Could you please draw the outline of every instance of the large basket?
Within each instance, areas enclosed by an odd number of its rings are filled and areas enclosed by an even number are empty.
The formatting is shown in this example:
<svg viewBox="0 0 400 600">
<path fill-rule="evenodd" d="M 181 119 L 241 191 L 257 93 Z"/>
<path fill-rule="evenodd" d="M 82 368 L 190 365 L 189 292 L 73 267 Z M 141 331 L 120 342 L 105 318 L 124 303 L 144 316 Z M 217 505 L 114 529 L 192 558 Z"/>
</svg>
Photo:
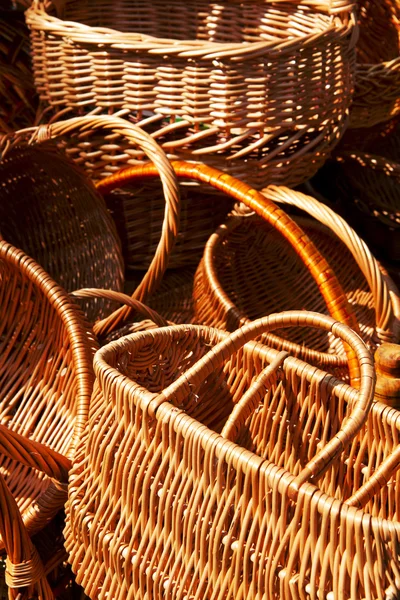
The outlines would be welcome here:
<svg viewBox="0 0 400 600">
<path fill-rule="evenodd" d="M 35 261 L 5 242 L 0 242 L 0 277 L 1 283 L 0 306 L 1 319 L 0 332 L 0 384 L 1 473 L 17 504 L 29 534 L 39 531 L 65 503 L 68 467 L 74 458 L 76 446 L 85 427 L 93 381 L 92 364 L 94 341 L 81 312 L 68 296 Z M 42 444 L 49 448 L 41 455 L 36 447 Z M 4 547 L 4 541 L 0 538 L 0 548 Z"/>
<path fill-rule="evenodd" d="M 257 0 L 242 3 L 230 0 L 222 5 L 205 0 L 175 0 L 166 7 L 164 2 L 157 0 L 151 3 L 132 0 L 116 5 L 111 0 L 100 3 L 95 0 L 66 0 L 54 2 L 35 0 L 25 16 L 32 33 L 32 50 L 36 85 L 42 100 L 57 110 L 69 108 L 75 114 L 96 109 L 112 112 L 122 109 L 142 127 L 147 127 L 172 157 L 187 160 L 203 160 L 248 182 L 257 188 L 272 182 L 294 185 L 309 178 L 320 166 L 339 139 L 347 123 L 353 87 L 355 28 L 351 0 L 287 0 L 280 2 Z"/>
<path fill-rule="evenodd" d="M 360 35 L 357 47 L 356 83 L 354 97 L 350 115 L 350 127 L 354 128 L 363 127 L 369 127 L 390 119 L 400 112 L 400 4 L 399 0 L 358 0 Z"/>
<path fill-rule="evenodd" d="M 95 180 L 118 169 L 122 165 L 135 163 L 138 156 L 151 159 L 160 175 L 164 201 L 164 214 L 158 216 L 162 226 L 159 231 L 160 239 L 156 247 L 154 236 L 144 230 L 143 243 L 155 251 L 147 271 L 135 292 L 135 297 L 142 300 L 157 287 L 165 271 L 178 234 L 180 209 L 178 184 L 171 166 L 163 151 L 149 135 L 136 126 L 116 117 L 106 116 L 85 116 L 24 130 L 3 137 L 1 148 L 3 156 L 14 147 L 35 145 L 54 140 L 66 156 Z M 34 229 L 30 223 L 29 233 L 35 240 L 34 248 L 45 239 L 57 247 L 58 261 L 54 256 L 48 259 L 56 262 L 55 277 L 64 276 L 63 283 L 69 289 L 86 286 L 120 288 L 121 282 L 121 271 L 117 269 L 112 276 L 106 274 L 105 267 L 108 254 L 114 250 L 115 241 L 105 243 L 103 235 L 94 239 L 92 233 L 89 244 L 86 236 L 93 228 L 92 218 L 88 218 L 87 204 L 75 220 L 75 225 L 86 225 L 85 237 L 78 226 L 81 243 L 74 245 L 73 233 L 70 229 L 72 219 L 56 224 L 62 241 L 69 238 L 70 245 L 67 252 L 58 239 L 52 239 L 53 231 L 41 232 Z M 59 187 L 57 181 L 49 181 L 46 192 L 50 191 L 50 217 L 54 216 L 53 211 L 61 210 L 54 201 L 54 195 Z M 24 167 L 33 179 L 31 159 L 33 155 L 26 148 L 27 163 Z M 19 174 L 16 182 L 11 182 L 12 188 L 29 178 L 26 174 Z M 65 184 L 76 194 L 77 182 L 76 177 Z M 72 257 L 79 261 L 80 273 L 79 279 L 72 263 Z M 65 196 L 66 209 L 71 210 L 69 194 Z M 49 173 L 53 171 L 55 158 L 48 164 Z M 138 196 L 137 201 L 141 203 L 147 199 Z M 63 174 L 58 171 L 57 176 L 63 179 Z M 138 229 L 142 229 L 142 224 L 138 222 Z M 34 213 L 34 222 L 39 217 Z M 21 244 L 28 243 L 21 238 Z M 103 205 L 98 211 L 104 212 Z M 42 248 L 39 257 L 43 258 Z M 93 149 L 92 142 L 97 147 Z"/>
<path fill-rule="evenodd" d="M 88 427 L 80 445 L 80 464 L 71 474 L 67 512 L 66 545 L 78 581 L 92 599 L 154 598 L 250 599 L 264 597 L 285 600 L 303 596 L 320 586 L 320 594 L 343 585 L 343 592 L 351 591 L 346 548 L 353 559 L 356 542 L 358 553 L 365 543 L 360 530 L 351 531 L 353 509 L 346 509 L 314 487 L 319 481 L 323 489 L 340 471 L 339 456 L 359 432 L 368 415 L 374 387 L 373 361 L 361 340 L 349 328 L 321 315 L 301 311 L 274 315 L 254 323 L 228 337 L 226 333 L 205 327 L 184 325 L 137 333 L 109 344 L 96 354 L 94 366 L 97 377 L 91 403 Z M 269 330 L 296 325 L 322 328 L 342 338 L 353 348 L 361 369 L 360 391 L 299 360 L 265 346 L 245 343 Z M 367 582 L 371 575 L 363 555 L 357 573 Z M 379 572 L 370 584 L 373 591 L 392 575 Z M 354 593 L 344 596 L 360 600 Z M 375 548 L 369 561 L 379 553 Z M 371 534 L 366 523 L 365 537 Z"/>
</svg>

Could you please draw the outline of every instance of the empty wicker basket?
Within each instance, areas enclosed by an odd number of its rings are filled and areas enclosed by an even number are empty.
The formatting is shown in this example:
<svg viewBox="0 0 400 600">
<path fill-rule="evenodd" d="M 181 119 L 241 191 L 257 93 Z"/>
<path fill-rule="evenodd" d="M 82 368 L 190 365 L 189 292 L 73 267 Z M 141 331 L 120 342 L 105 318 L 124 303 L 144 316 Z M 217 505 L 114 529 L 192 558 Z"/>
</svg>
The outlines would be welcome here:
<svg viewBox="0 0 400 600">
<path fill-rule="evenodd" d="M 261 1 L 213 3 L 208 0 L 173 0 L 167 7 L 159 0 L 149 2 L 132 0 L 116 5 L 113 1 L 81 0 L 45 1 L 35 0 L 25 16 L 32 33 L 32 50 L 36 85 L 42 99 L 56 110 L 68 108 L 75 114 L 95 109 L 114 112 L 122 109 L 141 126 L 152 132 L 170 156 L 186 160 L 204 160 L 213 166 L 229 172 L 259 188 L 272 182 L 294 185 L 309 178 L 325 160 L 346 126 L 353 89 L 355 31 L 354 27 L 353 4 L 350 0 L 288 0 L 282 2 Z"/>
<path fill-rule="evenodd" d="M 136 598 L 250 599 L 262 597 L 287 600 L 319 590 L 320 596 L 341 589 L 347 598 L 358 600 L 354 587 L 364 596 L 369 585 L 374 598 L 392 576 L 392 569 L 375 571 L 374 560 L 381 566 L 379 549 L 370 545 L 374 539 L 386 549 L 392 544 L 385 530 L 372 529 L 368 514 L 361 530 L 357 525 L 358 512 L 314 487 L 340 472 L 340 455 L 358 433 L 367 417 L 375 385 L 372 359 L 359 337 L 347 327 L 321 315 L 301 311 L 274 315 L 254 323 L 232 335 L 205 327 L 184 325 L 137 333 L 109 344 L 96 354 L 94 365 L 97 379 L 91 403 L 89 424 L 80 446 L 80 463 L 72 472 L 67 509 L 66 545 L 77 579 L 91 598 Z M 361 384 L 359 392 L 318 369 L 286 354 L 259 344 L 243 344 L 267 331 L 294 325 L 320 327 L 347 341 L 360 362 Z M 362 555 L 365 536 L 368 555 Z M 357 559 L 355 572 L 351 568 L 355 554 Z"/>
</svg>

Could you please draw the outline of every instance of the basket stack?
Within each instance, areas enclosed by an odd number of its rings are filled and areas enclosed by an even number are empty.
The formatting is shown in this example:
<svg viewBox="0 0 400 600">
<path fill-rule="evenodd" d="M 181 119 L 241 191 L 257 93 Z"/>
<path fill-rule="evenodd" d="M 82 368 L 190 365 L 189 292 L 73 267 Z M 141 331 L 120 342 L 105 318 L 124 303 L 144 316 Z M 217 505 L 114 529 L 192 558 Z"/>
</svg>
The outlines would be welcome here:
<svg viewBox="0 0 400 600">
<path fill-rule="evenodd" d="M 32 75 L 27 57 L 26 39 L 9 27 L 0 48 L 11 68 L 0 87 L 5 99 L 0 110 L 0 544 L 3 559 L 0 582 L 13 600 L 74 600 L 86 594 L 91 600 L 393 600 L 400 596 L 400 443 L 400 293 L 380 259 L 396 264 L 399 162 L 399 7 L 396 0 L 228 0 L 220 4 L 206 0 L 171 1 L 17 0 L 24 8 L 31 43 Z M 374 222 L 369 228 L 357 212 L 361 206 Z M 44 110 L 37 114 L 32 82 Z"/>
</svg>

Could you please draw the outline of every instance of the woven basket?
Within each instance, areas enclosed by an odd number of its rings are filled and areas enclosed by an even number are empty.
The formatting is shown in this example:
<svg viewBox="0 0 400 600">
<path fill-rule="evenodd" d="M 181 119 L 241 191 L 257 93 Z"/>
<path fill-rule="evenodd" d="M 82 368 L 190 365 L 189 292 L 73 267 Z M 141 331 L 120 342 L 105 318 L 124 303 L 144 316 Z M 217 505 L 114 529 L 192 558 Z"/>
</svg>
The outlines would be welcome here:
<svg viewBox="0 0 400 600">
<path fill-rule="evenodd" d="M 324 537 L 326 526 L 319 529 L 319 519 L 307 509 L 322 493 L 308 481 L 324 483 L 329 474 L 338 472 L 340 454 L 351 442 L 366 420 L 375 385 L 372 358 L 358 336 L 345 326 L 318 314 L 301 311 L 274 315 L 254 323 L 229 337 L 223 332 L 204 327 L 184 325 L 137 333 L 107 345 L 96 354 L 94 366 L 97 378 L 92 400 L 89 424 L 80 446 L 81 467 L 73 470 L 67 507 L 66 545 L 77 579 L 91 598 L 202 598 L 229 599 L 266 597 L 288 599 L 288 588 L 304 590 L 310 574 L 310 553 L 319 537 L 322 551 L 315 552 L 316 572 L 311 573 L 311 584 L 320 577 L 319 561 L 329 540 Z M 361 384 L 359 392 L 321 371 L 283 353 L 258 344 L 243 344 L 264 332 L 294 325 L 320 327 L 347 341 L 360 362 Z M 345 538 L 326 555 L 338 550 L 338 561 L 324 560 L 324 591 L 336 583 L 335 574 L 341 573 L 339 581 L 344 582 L 342 551 L 354 540 Z M 341 525 L 335 510 L 331 511 L 332 529 Z M 311 538 L 299 537 L 299 531 L 311 528 Z M 291 578 L 299 568 L 301 577 Z"/>
<path fill-rule="evenodd" d="M 357 47 L 357 59 L 355 92 L 350 117 L 350 127 L 370 127 L 376 124 L 390 119 L 400 112 L 400 4 L 399 0 L 358 0 L 359 14 L 360 36 Z"/>
<path fill-rule="evenodd" d="M 334 273 L 328 264 L 307 236 L 291 218 L 263 195 L 251 188 L 246 184 L 235 179 L 228 175 L 204 165 L 180 162 L 173 162 L 172 165 L 176 174 L 180 180 L 190 180 L 208 184 L 215 189 L 228 195 L 234 200 L 244 203 L 258 213 L 273 226 L 276 231 L 291 245 L 299 256 L 310 273 L 316 284 L 314 290 L 321 299 L 321 304 L 326 306 L 331 315 L 357 328 L 357 322 L 344 293 L 339 284 Z M 150 164 L 143 167 L 133 167 L 122 171 L 99 182 L 98 189 L 103 193 L 127 182 L 131 183 L 144 177 L 158 177 L 157 170 Z M 131 312 L 129 308 L 122 308 L 97 324 L 97 334 L 104 337 L 119 328 L 128 318 Z M 301 355 L 312 356 L 320 361 L 328 360 L 328 364 L 346 364 L 346 358 L 326 355 L 299 346 L 295 347 L 290 343 L 287 347 Z M 348 358 L 350 371 L 356 382 L 358 369 L 353 359 L 350 351 Z M 281 345 L 283 339 L 269 336 L 269 341 Z M 229 313 L 229 319 L 234 323 L 237 311 L 233 310 Z M 217 307 L 214 317 L 219 319 L 220 311 Z M 209 302 L 204 295 L 205 305 L 210 306 Z M 203 322 L 198 320 L 198 315 L 195 314 L 196 322 Z"/>
<path fill-rule="evenodd" d="M 88 405 L 93 383 L 92 362 L 94 342 L 81 313 L 66 294 L 35 261 L 5 242 L 0 242 L 0 276 L 1 282 L 0 309 L 1 316 L 0 339 L 0 381 L 1 385 L 0 418 L 1 474 L 17 503 L 27 530 L 31 534 L 40 530 L 62 507 L 66 498 L 67 473 L 87 419 Z M 0 538 L 0 549 L 6 542 Z"/>
<path fill-rule="evenodd" d="M 124 109 L 127 116 L 152 133 L 171 157 L 187 160 L 203 160 L 244 180 L 258 188 L 272 182 L 294 185 L 309 178 L 325 160 L 346 126 L 353 89 L 355 31 L 354 26 L 353 3 L 349 0 L 287 0 L 278 3 L 261 0 L 242 3 L 230 0 L 222 5 L 203 0 L 173 0 L 165 11 L 165 2 L 132 0 L 116 5 L 113 1 L 73 0 L 52 2 L 35 0 L 25 16 L 32 33 L 32 50 L 36 85 L 42 100 L 56 110 L 69 108 L 75 114 L 96 109 L 112 112 Z"/>
<path fill-rule="evenodd" d="M 154 162 L 159 173 L 164 193 L 164 216 L 160 233 L 161 237 L 149 267 L 135 293 L 137 299 L 142 300 L 157 287 L 167 267 L 169 258 L 178 234 L 180 208 L 178 184 L 170 164 L 164 153 L 151 137 L 139 128 L 117 117 L 103 116 L 79 117 L 46 125 L 28 129 L 3 137 L 1 147 L 3 156 L 15 146 L 25 146 L 54 140 L 62 151 L 78 166 L 84 169 L 87 175 L 95 180 L 116 170 L 122 165 L 135 163 L 138 156 L 142 158 L 146 156 Z M 117 272 L 111 278 L 102 273 L 107 255 L 115 244 L 104 247 L 104 241 L 101 237 L 101 248 L 97 242 L 95 249 L 93 243 L 88 257 L 84 256 L 82 270 L 86 275 L 67 287 L 71 289 L 84 286 L 105 286 L 113 288 L 120 288 L 121 274 Z M 154 236 L 150 236 L 144 231 L 144 242 L 153 249 L 154 245 Z M 63 262 L 69 265 L 72 257 L 63 256 L 56 268 Z M 58 187 L 54 181 L 52 192 Z M 87 210 L 85 206 L 84 217 L 87 220 Z M 88 260 L 92 263 L 88 270 L 87 264 Z M 72 253 L 76 256 L 76 250 L 73 246 Z M 92 140 L 97 149 L 93 149 Z"/>
<path fill-rule="evenodd" d="M 123 273 L 124 269 L 119 240 L 103 199 L 82 172 L 53 147 L 44 148 L 40 145 L 18 147 L 4 154 L 0 164 L 0 233 L 2 238 L 21 249 L 36 260 L 65 290 L 71 291 L 84 286 L 98 286 L 122 290 L 124 281 Z M 111 303 L 98 302 L 86 304 L 83 308 L 89 320 L 105 316 L 114 310 Z"/>
</svg>

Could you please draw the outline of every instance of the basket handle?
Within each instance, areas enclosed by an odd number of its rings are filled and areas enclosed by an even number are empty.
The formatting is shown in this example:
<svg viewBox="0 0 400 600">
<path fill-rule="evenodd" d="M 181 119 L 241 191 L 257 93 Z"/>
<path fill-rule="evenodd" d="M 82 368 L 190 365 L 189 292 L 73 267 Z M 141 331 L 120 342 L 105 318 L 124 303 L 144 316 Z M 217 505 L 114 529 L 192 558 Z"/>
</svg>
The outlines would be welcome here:
<svg viewBox="0 0 400 600">
<path fill-rule="evenodd" d="M 34 597 L 51 600 L 55 597 L 47 580 L 41 559 L 27 532 L 16 502 L 2 475 L 0 473 L 0 532 L 7 555 L 6 562 L 5 581 L 9 589 L 9 598 L 23 598 L 26 591 L 28 598 Z"/>
<path fill-rule="evenodd" d="M 259 404 L 265 394 L 265 390 L 271 379 L 282 365 L 285 359 L 290 353 L 283 351 L 278 353 L 274 360 L 264 369 L 252 383 L 249 388 L 235 405 L 222 430 L 221 435 L 229 440 L 234 441 L 240 429 L 244 424 L 248 417 L 252 414 Z"/>
<path fill-rule="evenodd" d="M 148 319 L 160 327 L 168 326 L 170 323 L 157 312 L 141 302 L 121 292 L 117 292 L 112 290 L 107 290 L 96 288 L 83 288 L 70 293 L 70 296 L 82 298 L 102 298 L 123 304 L 133 309 L 146 319 Z M 93 327 L 94 334 L 98 334 L 98 322 L 96 322 Z"/>
<path fill-rule="evenodd" d="M 29 140 L 30 144 L 43 142 L 62 136 L 80 135 L 82 137 L 99 130 L 122 136 L 133 146 L 138 146 L 143 153 L 151 160 L 161 180 L 166 204 L 161 237 L 152 261 L 143 279 L 133 294 L 134 299 L 142 301 L 156 289 L 162 278 L 167 267 L 170 254 L 173 248 L 179 231 L 180 209 L 180 190 L 175 174 L 165 153 L 150 135 L 137 126 L 119 117 L 89 115 L 56 122 L 51 124 L 22 130 L 11 136 L 7 135 L 0 138 L 0 153 L 3 158 L 9 148 L 20 142 Z M 123 308 L 113 316 L 115 321 L 122 320 Z M 113 189 L 119 185 L 109 186 L 109 190 Z"/>
<path fill-rule="evenodd" d="M 344 292 L 333 271 L 308 237 L 294 221 L 280 208 L 270 200 L 248 185 L 229 175 L 206 165 L 176 161 L 172 161 L 172 167 L 179 178 L 199 181 L 207 184 L 241 202 L 253 210 L 280 232 L 298 254 L 316 282 L 332 317 L 337 320 L 347 324 L 357 331 L 358 327 L 357 320 Z M 105 179 L 98 183 L 98 188 L 103 194 L 118 185 L 144 178 L 153 178 L 158 176 L 156 167 L 150 163 L 144 165 L 123 170 Z M 352 349 L 345 346 L 351 380 L 355 386 L 359 378 L 359 372 L 358 363 Z M 114 313 L 99 323 L 99 331 L 106 334 L 113 329 L 116 323 L 120 323 L 120 313 Z M 129 307 L 124 312 L 124 319 L 129 313 Z"/>
<path fill-rule="evenodd" d="M 267 198 L 279 204 L 287 204 L 299 208 L 310 215 L 333 231 L 337 236 L 348 248 L 356 261 L 368 284 L 373 297 L 376 316 L 376 332 L 381 342 L 397 341 L 399 335 L 398 326 L 400 316 L 399 303 L 389 286 L 378 262 L 371 253 L 367 245 L 347 223 L 344 219 L 333 210 L 312 197 L 287 188 L 271 185 L 261 191 Z"/>
<path fill-rule="evenodd" d="M 205 355 L 159 395 L 155 402 L 158 405 L 166 400 L 177 406 L 195 389 L 226 360 L 248 342 L 269 331 L 289 327 L 314 327 L 330 332 L 351 347 L 359 364 L 361 377 L 359 390 L 355 391 L 354 401 L 349 408 L 352 412 L 343 423 L 340 431 L 326 445 L 304 468 L 296 478 L 294 486 L 298 486 L 307 480 L 313 482 L 322 475 L 331 463 L 345 448 L 359 431 L 365 421 L 373 399 L 375 383 L 375 375 L 373 359 L 371 354 L 359 336 L 347 326 L 334 320 L 330 317 L 316 313 L 304 311 L 287 311 L 262 318 L 250 323 L 230 334 Z"/>
</svg>

